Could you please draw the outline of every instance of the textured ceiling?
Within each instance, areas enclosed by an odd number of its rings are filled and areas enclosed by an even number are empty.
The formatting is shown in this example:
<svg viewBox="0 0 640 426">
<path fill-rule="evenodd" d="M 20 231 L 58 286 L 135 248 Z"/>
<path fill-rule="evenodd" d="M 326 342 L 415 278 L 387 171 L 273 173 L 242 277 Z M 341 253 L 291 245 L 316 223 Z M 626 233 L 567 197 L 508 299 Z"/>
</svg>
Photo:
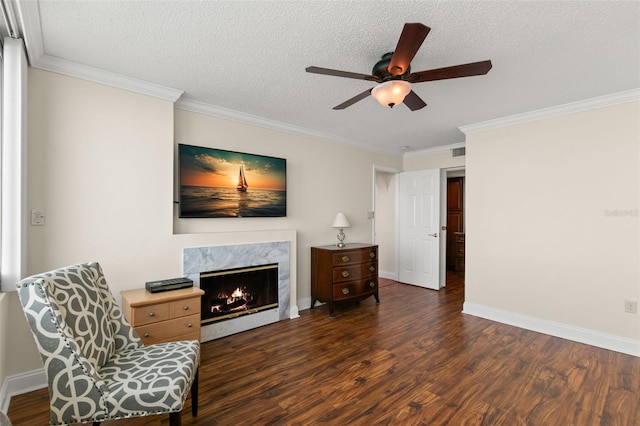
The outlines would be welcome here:
<svg viewBox="0 0 640 426">
<path fill-rule="evenodd" d="M 184 91 L 181 100 L 191 100 L 342 141 L 393 155 L 402 155 L 402 145 L 419 150 L 464 142 L 464 136 L 457 127 L 640 87 L 640 3 L 635 1 L 184 1 L 38 1 L 43 57 L 53 57 Z M 422 22 L 432 29 L 410 66 L 416 71 L 490 59 L 494 67 L 487 75 L 415 84 L 412 88 L 429 106 L 414 113 L 402 104 L 392 109 L 381 107 L 371 96 L 340 112 L 331 108 L 374 85 L 370 82 L 306 73 L 305 68 L 310 65 L 368 74 L 381 55 L 394 49 L 405 22 Z M 32 20 L 25 25 L 38 25 Z"/>
</svg>

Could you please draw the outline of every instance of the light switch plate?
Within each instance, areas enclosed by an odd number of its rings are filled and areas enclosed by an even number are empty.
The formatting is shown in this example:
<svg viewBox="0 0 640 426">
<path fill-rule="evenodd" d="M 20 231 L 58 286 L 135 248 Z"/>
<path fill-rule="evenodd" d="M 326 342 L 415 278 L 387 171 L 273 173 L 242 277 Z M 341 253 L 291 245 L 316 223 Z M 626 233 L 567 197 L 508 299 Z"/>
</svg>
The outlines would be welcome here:
<svg viewBox="0 0 640 426">
<path fill-rule="evenodd" d="M 31 225 L 34 226 L 44 226 L 45 222 L 45 213 L 43 209 L 32 209 L 31 212 Z"/>
</svg>

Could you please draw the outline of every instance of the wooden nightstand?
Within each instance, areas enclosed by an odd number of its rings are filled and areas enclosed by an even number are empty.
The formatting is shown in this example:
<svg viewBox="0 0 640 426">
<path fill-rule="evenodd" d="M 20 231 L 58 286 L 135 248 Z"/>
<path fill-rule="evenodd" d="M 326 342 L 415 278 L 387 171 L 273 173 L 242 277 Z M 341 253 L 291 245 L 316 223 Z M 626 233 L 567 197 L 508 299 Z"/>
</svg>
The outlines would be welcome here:
<svg viewBox="0 0 640 426">
<path fill-rule="evenodd" d="M 151 293 L 143 289 L 130 290 L 121 292 L 123 307 L 123 313 L 125 317 L 133 327 L 145 345 L 170 341 L 191 340 L 200 340 L 200 327 L 201 297 L 205 291 L 195 287 L 156 293 Z"/>
<path fill-rule="evenodd" d="M 328 303 L 330 316 L 333 316 L 334 303 L 349 300 L 361 300 L 373 295 L 378 303 L 378 246 L 358 243 L 350 243 L 341 249 L 334 245 L 315 247 L 311 247 L 311 285 L 312 301 L 311 308 L 313 308 L 317 300 Z"/>
</svg>

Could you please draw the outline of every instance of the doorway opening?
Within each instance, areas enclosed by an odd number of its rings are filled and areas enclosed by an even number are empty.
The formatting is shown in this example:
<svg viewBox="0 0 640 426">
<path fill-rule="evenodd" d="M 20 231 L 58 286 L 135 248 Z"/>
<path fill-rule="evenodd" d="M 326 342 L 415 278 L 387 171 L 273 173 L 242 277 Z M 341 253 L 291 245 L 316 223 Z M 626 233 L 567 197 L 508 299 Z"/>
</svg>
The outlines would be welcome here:
<svg viewBox="0 0 640 426">
<path fill-rule="evenodd" d="M 399 255 L 397 225 L 399 218 L 398 182 L 401 171 L 384 167 L 374 166 L 373 181 L 372 241 L 379 245 L 381 253 L 385 251 L 385 256 L 380 255 L 381 262 L 379 276 L 398 281 L 399 273 Z M 441 243 L 440 256 L 440 288 L 445 287 L 449 270 L 461 275 L 464 272 L 455 272 L 455 263 L 458 258 L 458 269 L 464 268 L 465 196 L 465 167 L 441 168 L 440 203 L 442 233 Z M 449 179 L 455 179 L 456 192 L 449 195 Z M 449 204 L 456 204 L 450 211 L 456 214 L 449 217 Z"/>
<path fill-rule="evenodd" d="M 458 172 L 447 174 L 447 188 L 446 201 L 447 199 L 446 214 L 447 237 L 446 246 L 446 267 L 447 271 L 452 271 L 464 274 L 465 254 L 464 250 L 465 236 L 464 207 L 464 185 L 465 181 L 464 172 L 461 177 Z"/>
</svg>

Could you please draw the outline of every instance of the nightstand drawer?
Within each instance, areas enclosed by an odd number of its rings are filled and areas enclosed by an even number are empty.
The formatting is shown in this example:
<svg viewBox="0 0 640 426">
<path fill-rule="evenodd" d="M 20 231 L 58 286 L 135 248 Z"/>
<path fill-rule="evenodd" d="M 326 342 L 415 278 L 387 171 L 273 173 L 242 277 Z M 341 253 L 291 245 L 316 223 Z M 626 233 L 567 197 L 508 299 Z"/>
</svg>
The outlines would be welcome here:
<svg viewBox="0 0 640 426">
<path fill-rule="evenodd" d="M 368 279 L 336 284 L 333 285 L 333 300 L 336 301 L 345 300 L 371 293 L 376 292 L 378 288 L 377 283 L 377 279 L 372 278 Z"/>
<path fill-rule="evenodd" d="M 161 341 L 180 340 L 177 337 L 188 334 L 200 332 L 200 317 L 199 313 L 194 315 L 186 316 L 162 322 L 163 323 L 145 325 L 145 326 L 136 327 L 136 331 L 145 344 L 156 343 Z"/>
<path fill-rule="evenodd" d="M 372 248 L 369 250 L 360 250 L 346 251 L 341 253 L 337 253 L 333 254 L 333 265 L 338 266 L 342 265 L 357 264 L 364 262 L 375 260 L 377 257 L 377 252 L 376 248 Z"/>
<path fill-rule="evenodd" d="M 200 296 L 195 298 L 185 299 L 171 302 L 169 305 L 170 318 L 176 318 L 184 316 L 196 314 L 200 314 L 201 308 L 201 300 Z"/>
<path fill-rule="evenodd" d="M 157 322 L 164 321 L 170 318 L 169 307 L 167 304 L 155 304 L 151 305 L 138 307 L 132 310 L 132 319 L 131 324 L 135 327 L 142 325 L 155 323 Z"/>
<path fill-rule="evenodd" d="M 367 263 L 350 266 L 338 267 L 333 269 L 333 282 L 340 282 L 356 280 L 362 278 L 374 275 L 378 276 L 377 275 L 377 267 L 376 263 Z"/>
</svg>

